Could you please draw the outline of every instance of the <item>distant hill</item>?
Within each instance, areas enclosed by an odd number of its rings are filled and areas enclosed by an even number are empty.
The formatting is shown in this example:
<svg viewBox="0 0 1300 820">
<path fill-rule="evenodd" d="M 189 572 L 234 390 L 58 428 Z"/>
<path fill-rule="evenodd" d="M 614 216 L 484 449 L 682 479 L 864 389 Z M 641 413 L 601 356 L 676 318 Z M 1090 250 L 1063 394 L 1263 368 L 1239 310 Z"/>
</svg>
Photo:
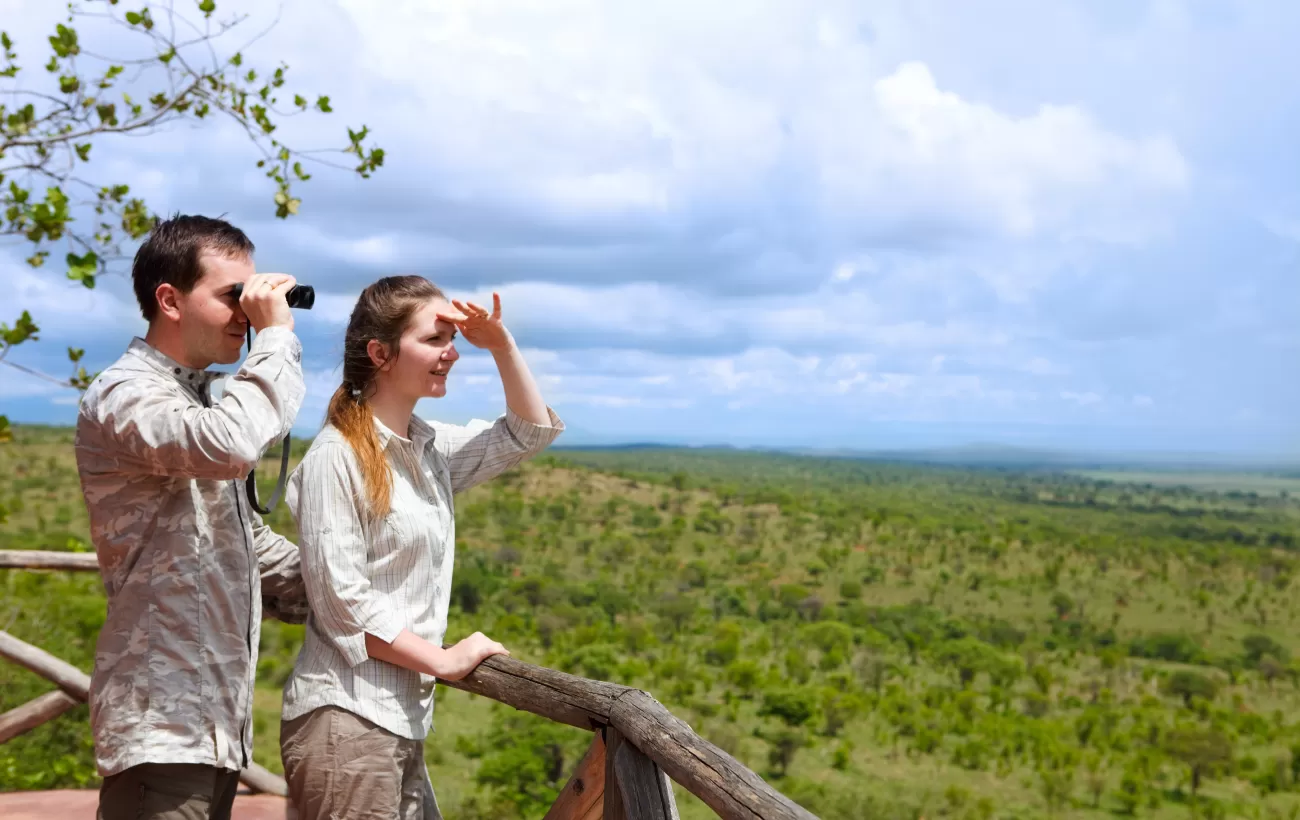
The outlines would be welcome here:
<svg viewBox="0 0 1300 820">
<path fill-rule="evenodd" d="M 996 443 L 976 443 L 946 447 L 891 449 L 759 446 L 741 446 L 725 443 L 695 445 L 649 441 L 568 444 L 561 442 L 550 449 L 557 451 L 591 452 L 664 451 L 769 453 L 863 460 L 890 463 L 928 464 L 961 467 L 1014 469 L 1027 471 L 1042 470 L 1103 470 L 1181 472 L 1251 472 L 1300 479 L 1300 455 L 1291 454 L 1269 457 L 1234 454 L 1160 452 L 1087 452 L 1016 446 Z M 34 424 L 20 424 L 16 428 L 53 433 L 71 433 L 71 426 Z M 311 438 L 295 436 L 296 447 L 304 448 Z"/>
<path fill-rule="evenodd" d="M 884 462 L 1025 470 L 1152 470 L 1176 472 L 1251 471 L 1293 476 L 1300 473 L 1300 457 L 1292 456 L 1273 459 L 1229 454 L 1152 452 L 1114 453 L 1092 453 L 987 443 L 935 448 L 879 449 L 792 447 L 739 447 L 727 444 L 689 445 L 649 442 L 637 442 L 622 444 L 555 446 L 555 450 L 586 451 L 687 450 L 695 452 L 721 451 L 787 454 Z"/>
</svg>

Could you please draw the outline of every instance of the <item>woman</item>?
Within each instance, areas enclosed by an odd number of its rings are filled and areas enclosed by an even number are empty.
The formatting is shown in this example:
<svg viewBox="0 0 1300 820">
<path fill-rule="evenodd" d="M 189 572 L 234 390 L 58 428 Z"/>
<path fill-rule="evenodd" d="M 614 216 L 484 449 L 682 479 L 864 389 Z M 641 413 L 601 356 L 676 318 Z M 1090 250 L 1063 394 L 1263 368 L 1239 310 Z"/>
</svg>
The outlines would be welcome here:
<svg viewBox="0 0 1300 820">
<path fill-rule="evenodd" d="M 495 293 L 493 313 L 472 303 L 449 302 L 437 287 L 419 276 L 385 277 L 364 290 L 350 318 L 344 345 L 343 382 L 330 401 L 327 423 L 290 479 L 287 500 L 299 526 L 303 573 L 311 607 L 305 641 L 284 691 L 280 749 L 291 796 L 301 818 L 441 818 L 423 760 L 423 740 L 431 727 L 435 679 L 460 680 L 491 654 L 509 654 L 501 645 L 478 632 L 443 650 L 454 555 L 453 495 L 491 478 L 545 449 L 564 428 L 558 417 L 546 406 L 517 346 L 501 321 L 500 297 Z M 459 357 L 453 342 L 457 329 L 473 345 L 491 351 L 501 377 L 508 411 L 493 424 L 479 422 L 466 427 L 423 421 L 412 414 L 419 399 L 446 395 L 448 373 Z"/>
</svg>

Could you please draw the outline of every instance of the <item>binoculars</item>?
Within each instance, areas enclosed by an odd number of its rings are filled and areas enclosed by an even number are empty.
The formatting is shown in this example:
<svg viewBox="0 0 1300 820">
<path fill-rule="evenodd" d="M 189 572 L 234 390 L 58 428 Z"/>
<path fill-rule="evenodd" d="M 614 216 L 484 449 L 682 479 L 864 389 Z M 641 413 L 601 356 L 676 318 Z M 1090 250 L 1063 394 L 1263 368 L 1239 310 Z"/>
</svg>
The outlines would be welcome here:
<svg viewBox="0 0 1300 820">
<path fill-rule="evenodd" d="M 313 287 L 305 285 L 296 285 L 286 293 L 286 300 L 290 308 L 309 309 L 313 308 L 315 296 Z M 237 301 L 242 295 L 243 284 L 235 284 L 230 291 Z"/>
</svg>

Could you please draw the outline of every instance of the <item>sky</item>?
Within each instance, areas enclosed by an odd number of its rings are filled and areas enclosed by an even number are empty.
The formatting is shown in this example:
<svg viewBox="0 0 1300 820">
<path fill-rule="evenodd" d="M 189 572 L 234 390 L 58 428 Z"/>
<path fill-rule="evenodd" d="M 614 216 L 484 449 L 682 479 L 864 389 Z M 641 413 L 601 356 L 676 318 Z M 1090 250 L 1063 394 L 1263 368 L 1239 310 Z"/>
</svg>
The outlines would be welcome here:
<svg viewBox="0 0 1300 820">
<path fill-rule="evenodd" d="M 89 168 L 99 180 L 128 182 L 157 211 L 224 215 L 250 233 L 259 270 L 289 272 L 318 290 L 316 309 L 297 313 L 309 393 L 295 431 L 314 434 L 338 379 L 343 327 L 360 288 L 385 274 L 422 273 L 454 296 L 486 303 L 499 290 L 505 319 L 567 430 L 561 444 L 653 442 L 750 446 L 885 449 L 993 443 L 1099 453 L 1223 453 L 1259 458 L 1300 457 L 1300 186 L 1300 86 L 1294 83 L 1300 4 L 1267 0 L 941 0 L 856 2 L 753 0 L 743 3 L 474 0 L 285 0 L 274 28 L 243 51 L 249 66 L 289 65 L 289 88 L 330 95 L 335 113 L 285 123 L 290 143 L 306 148 L 339 146 L 346 126 L 368 125 L 388 160 L 371 180 L 323 167 L 298 188 L 300 215 L 278 221 L 252 147 L 234 127 L 176 128 L 149 137 L 102 141 Z M 11 314 L 28 308 L 42 328 L 42 341 L 12 350 L 9 360 L 63 376 L 67 346 L 86 347 L 89 369 L 106 367 L 144 327 L 123 271 L 89 293 L 24 263 L 29 246 L 0 243 L 0 270 Z M 464 345 L 444 399 L 421 402 L 420 414 L 453 422 L 495 417 L 505 406 L 491 357 Z M 0 366 L 0 410 L 18 422 L 72 423 L 76 393 Z M 35 75 L 60 5 L 0 0 L 0 16 Z M 224 2 L 217 11 L 253 10 L 232 47 L 274 22 L 275 8 Z M 129 53 L 131 39 L 98 31 L 97 50 Z"/>
</svg>

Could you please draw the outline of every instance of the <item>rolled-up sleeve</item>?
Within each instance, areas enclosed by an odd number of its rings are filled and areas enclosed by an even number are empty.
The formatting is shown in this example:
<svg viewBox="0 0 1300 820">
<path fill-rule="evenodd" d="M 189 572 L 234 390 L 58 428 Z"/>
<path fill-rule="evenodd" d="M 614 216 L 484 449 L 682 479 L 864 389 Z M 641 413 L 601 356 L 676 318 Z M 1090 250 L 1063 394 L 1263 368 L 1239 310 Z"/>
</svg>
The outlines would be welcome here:
<svg viewBox="0 0 1300 820">
<path fill-rule="evenodd" d="M 160 391 L 150 379 L 121 379 L 94 383 L 81 403 L 78 426 L 87 447 L 112 464 L 116 472 L 161 475 L 177 478 L 236 479 L 247 475 L 267 448 L 291 429 L 305 395 L 300 342 L 290 329 L 276 327 L 260 332 L 243 366 L 227 384 L 223 398 L 213 407 L 202 407 L 183 393 Z"/>
<path fill-rule="evenodd" d="M 464 426 L 428 422 L 436 431 L 434 446 L 448 462 L 453 493 L 459 493 L 495 477 L 548 447 L 564 431 L 564 422 L 548 407 L 549 425 L 537 425 L 509 410 L 494 422 L 476 421 Z"/>
<path fill-rule="evenodd" d="M 298 524 L 302 571 L 312 616 L 322 636 L 336 648 L 350 665 L 356 666 L 369 658 L 364 644 L 367 632 L 391 644 L 405 627 L 383 597 L 370 584 L 367 567 L 369 553 L 362 504 L 365 498 L 364 487 L 350 450 L 346 443 L 334 443 L 313 449 L 292 476 L 286 498 Z"/>
</svg>

